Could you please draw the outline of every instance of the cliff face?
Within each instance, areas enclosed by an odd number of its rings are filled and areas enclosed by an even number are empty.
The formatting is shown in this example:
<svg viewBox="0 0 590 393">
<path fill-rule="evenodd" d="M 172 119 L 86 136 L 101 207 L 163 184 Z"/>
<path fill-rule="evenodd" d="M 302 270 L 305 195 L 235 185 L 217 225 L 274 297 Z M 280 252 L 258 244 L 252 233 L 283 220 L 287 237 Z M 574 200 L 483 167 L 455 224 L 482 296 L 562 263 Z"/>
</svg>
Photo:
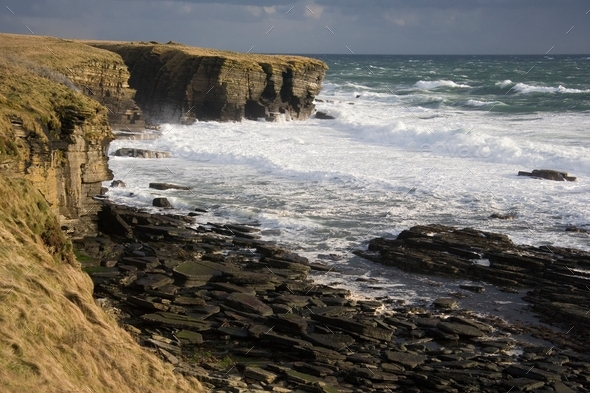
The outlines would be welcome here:
<svg viewBox="0 0 590 393">
<path fill-rule="evenodd" d="M 306 119 L 314 110 L 313 99 L 320 89 L 327 66 L 322 61 L 296 56 L 251 55 L 188 47 L 177 44 L 156 44 L 101 42 L 78 42 L 47 37 L 0 34 L 0 156 L 0 168 L 10 173 L 24 175 L 44 194 L 53 208 L 66 218 L 77 218 L 94 210 L 93 196 L 99 194 L 102 182 L 112 178 L 105 152 L 106 145 L 113 137 L 110 127 L 144 129 L 143 112 L 156 121 L 189 122 L 193 119 L 231 121 L 262 118 L 272 119 L 281 113 L 295 119 Z"/>
<path fill-rule="evenodd" d="M 107 115 L 109 110 L 96 101 L 81 94 L 84 89 L 89 96 L 100 94 L 110 97 L 114 103 L 123 101 L 125 91 L 110 88 L 104 81 L 109 78 L 96 78 L 94 70 L 110 67 L 118 62 L 119 71 L 127 69 L 118 56 L 111 53 L 62 40 L 42 37 L 25 37 L 13 35 L 2 35 L 0 71 L 0 164 L 3 172 L 24 177 L 32 182 L 44 195 L 54 210 L 66 218 L 77 218 L 92 212 L 96 202 L 91 198 L 100 193 L 101 182 L 112 178 L 104 150 L 109 141 L 113 138 Z M 115 79 L 112 84 L 122 85 Z M 99 91 L 99 85 L 105 86 Z M 80 84 L 72 83 L 72 79 Z"/>
<path fill-rule="evenodd" d="M 289 115 L 292 119 L 306 119 L 314 110 L 313 98 L 319 93 L 327 66 L 319 60 L 295 56 L 248 55 L 231 52 L 194 48 L 176 44 L 164 44 L 88 42 L 90 45 L 112 51 L 120 55 L 128 66 L 131 74 L 129 85 L 137 91 L 135 99 L 148 118 L 158 121 L 176 122 L 194 119 L 205 120 L 238 121 L 244 118 L 256 119 L 261 117 L 270 119 L 281 113 Z"/>
</svg>

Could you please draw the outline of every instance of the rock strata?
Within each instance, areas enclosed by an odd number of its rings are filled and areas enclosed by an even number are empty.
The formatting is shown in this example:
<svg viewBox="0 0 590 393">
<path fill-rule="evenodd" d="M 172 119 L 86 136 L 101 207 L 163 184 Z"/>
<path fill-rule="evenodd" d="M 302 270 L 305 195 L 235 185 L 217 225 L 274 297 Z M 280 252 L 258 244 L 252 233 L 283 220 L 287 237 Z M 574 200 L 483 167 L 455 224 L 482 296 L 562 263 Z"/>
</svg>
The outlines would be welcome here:
<svg viewBox="0 0 590 393">
<path fill-rule="evenodd" d="M 282 113 L 292 119 L 305 119 L 313 113 L 314 108 L 313 99 L 319 93 L 327 65 L 319 60 L 296 56 L 262 55 L 244 54 L 191 47 L 174 43 L 163 44 L 153 43 L 120 43 L 95 41 L 88 44 L 114 52 L 123 58 L 130 71 L 129 85 L 136 90 L 135 100 L 149 119 L 162 121 L 190 123 L 195 119 L 204 120 L 238 121 L 244 118 L 256 119 L 261 118 L 271 119 Z"/>
<path fill-rule="evenodd" d="M 513 340 L 510 334 L 519 330 L 499 321 L 486 319 L 461 309 L 443 309 L 396 306 L 378 314 L 374 311 L 383 304 L 375 300 L 351 300 L 349 291 L 315 283 L 307 277 L 309 260 L 263 239 L 249 239 L 243 235 L 256 233 L 258 228 L 242 224 L 226 225 L 211 223 L 189 228 L 186 221 L 173 214 L 148 214 L 135 209 L 106 205 L 99 216 L 106 237 L 86 239 L 76 244 L 99 261 L 115 261 L 114 266 L 91 272 L 96 296 L 109 298 L 119 312 L 120 321 L 134 331 L 140 341 L 174 365 L 177 371 L 200 379 L 207 389 L 220 392 L 302 392 L 367 392 L 406 391 L 410 392 L 519 391 L 535 388 L 587 391 L 590 387 L 590 358 L 582 353 L 556 346 L 547 348 Z M 230 227 L 232 231 L 216 232 L 222 227 Z M 531 368 L 537 372 L 524 373 Z"/>
<path fill-rule="evenodd" d="M 539 247 L 515 245 L 507 236 L 468 228 L 462 229 L 439 225 L 415 226 L 400 233 L 396 239 L 377 238 L 370 241 L 367 252 L 356 253 L 376 262 L 414 272 L 454 278 L 479 280 L 509 288 L 525 288 L 530 289 L 525 298 L 544 319 L 555 324 L 569 328 L 574 324 L 576 332 L 572 345 L 581 348 L 589 348 L 590 338 L 588 331 L 590 327 L 590 293 L 587 286 L 590 279 L 590 253 L 578 250 L 556 247 Z"/>
</svg>

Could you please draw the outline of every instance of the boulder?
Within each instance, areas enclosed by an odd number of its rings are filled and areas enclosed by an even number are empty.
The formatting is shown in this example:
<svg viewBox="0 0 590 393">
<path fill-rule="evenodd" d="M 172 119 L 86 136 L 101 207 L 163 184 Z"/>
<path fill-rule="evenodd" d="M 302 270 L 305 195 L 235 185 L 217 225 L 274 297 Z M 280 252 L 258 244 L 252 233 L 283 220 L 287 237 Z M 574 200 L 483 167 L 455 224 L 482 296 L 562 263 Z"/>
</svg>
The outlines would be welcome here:
<svg viewBox="0 0 590 393">
<path fill-rule="evenodd" d="M 458 308 L 458 304 L 456 300 L 452 298 L 438 298 L 433 302 L 433 306 L 436 308 L 447 309 L 456 309 Z"/>
<path fill-rule="evenodd" d="M 230 294 L 229 294 L 225 301 L 225 304 L 230 307 L 237 310 L 242 311 L 249 313 L 256 314 L 263 316 L 269 316 L 273 314 L 272 308 L 261 301 L 254 296 L 243 293 L 235 292 Z"/>
<path fill-rule="evenodd" d="M 539 178 L 556 181 L 576 181 L 576 177 L 568 176 L 568 173 L 560 171 L 543 169 L 541 170 L 536 170 L 536 169 L 531 172 L 519 171 L 517 176 L 525 176 Z"/>
<path fill-rule="evenodd" d="M 441 322 L 436 326 L 440 329 L 444 331 L 452 334 L 456 334 L 460 336 L 471 337 L 481 337 L 486 335 L 483 332 L 476 328 L 472 326 L 465 324 L 459 323 L 445 322 Z"/>
<path fill-rule="evenodd" d="M 112 180 L 110 187 L 117 188 L 122 188 L 126 187 L 126 184 L 121 180 L 114 180 L 113 182 Z"/>
<path fill-rule="evenodd" d="M 154 198 L 152 202 L 152 205 L 156 207 L 168 208 L 172 208 L 172 206 L 166 197 L 158 197 L 158 198 Z"/>
<path fill-rule="evenodd" d="M 315 118 L 320 119 L 334 119 L 336 118 L 332 116 L 327 114 L 326 112 L 318 111 L 317 111 L 315 115 Z"/>
<path fill-rule="evenodd" d="M 425 362 L 427 357 L 423 355 L 418 355 L 404 352 L 400 352 L 386 351 L 385 354 L 385 358 L 390 362 L 396 363 L 401 365 L 407 368 L 412 369 Z"/>
</svg>

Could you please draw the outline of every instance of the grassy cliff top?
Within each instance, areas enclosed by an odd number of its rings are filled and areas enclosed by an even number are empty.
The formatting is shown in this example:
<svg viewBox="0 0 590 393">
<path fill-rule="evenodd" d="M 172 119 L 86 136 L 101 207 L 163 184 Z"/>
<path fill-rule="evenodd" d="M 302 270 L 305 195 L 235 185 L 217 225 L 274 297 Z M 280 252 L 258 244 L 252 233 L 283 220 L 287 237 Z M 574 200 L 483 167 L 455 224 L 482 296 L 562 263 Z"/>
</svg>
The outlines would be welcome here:
<svg viewBox="0 0 590 393">
<path fill-rule="evenodd" d="M 189 56 L 210 57 L 225 59 L 231 62 L 238 62 L 248 64 L 267 64 L 279 66 L 282 65 L 290 65 L 297 69 L 309 64 L 318 67 L 328 68 L 326 64 L 320 60 L 302 56 L 288 55 L 279 55 L 248 53 L 244 53 L 214 49 L 194 47 L 172 42 L 165 44 L 154 42 L 134 42 L 112 41 L 94 41 L 84 40 L 78 42 L 113 51 L 123 55 L 124 53 L 140 48 L 144 48 L 163 55 L 174 52 L 181 52 Z"/>
<path fill-rule="evenodd" d="M 108 111 L 97 102 L 85 96 L 69 81 L 68 74 L 80 64 L 89 61 L 109 61 L 121 63 L 119 56 L 111 52 L 70 41 L 49 37 L 0 34 L 0 108 L 0 156 L 18 155 L 18 146 L 15 146 L 12 131 L 11 119 L 19 119 L 26 130 L 35 132 L 39 137 L 44 138 L 46 133 L 61 127 L 59 116 L 61 111 L 74 110 L 80 113 L 94 114 Z"/>
<path fill-rule="evenodd" d="M 145 350 L 94 302 L 92 281 L 80 268 L 53 212 L 42 194 L 22 175 L 2 170 L 0 174 L 0 317 L 0 379 L 2 392 L 153 392 L 200 392 L 199 382 L 188 380 L 174 373 L 171 365 L 167 365 Z M 66 77 L 67 69 L 94 60 L 122 62 L 119 55 L 78 43 L 46 37 L 0 34 L 0 164 L 20 158 L 23 147 L 19 145 L 12 122 L 19 123 L 29 132 L 34 132 L 42 141 L 51 132 L 60 128 L 61 114 L 74 111 L 80 116 L 106 113 L 106 108 L 79 92 Z"/>
</svg>

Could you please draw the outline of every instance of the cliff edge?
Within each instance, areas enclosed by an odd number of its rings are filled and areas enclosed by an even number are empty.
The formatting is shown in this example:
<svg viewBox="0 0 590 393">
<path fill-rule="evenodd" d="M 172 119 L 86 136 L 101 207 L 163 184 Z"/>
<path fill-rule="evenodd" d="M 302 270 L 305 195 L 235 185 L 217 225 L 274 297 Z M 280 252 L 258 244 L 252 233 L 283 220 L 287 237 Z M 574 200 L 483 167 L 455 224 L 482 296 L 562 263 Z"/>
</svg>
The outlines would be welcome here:
<svg viewBox="0 0 590 393">
<path fill-rule="evenodd" d="M 107 76 L 120 74 L 126 82 L 126 67 L 117 54 L 55 38 L 0 34 L 0 302 L 0 379 L 3 392 L 72 392 L 76 391 L 103 392 L 200 392 L 201 388 L 198 382 L 180 376 L 168 365 L 140 347 L 131 335 L 118 326 L 116 321 L 94 302 L 92 281 L 80 268 L 73 253 L 70 241 L 64 237 L 56 212 L 64 218 L 75 218 L 94 213 L 92 195 L 99 192 L 102 181 L 111 178 L 103 148 L 112 138 L 107 112 L 113 110 L 88 97 L 99 94 L 100 81 L 107 82 L 103 91 L 121 92 L 121 98 L 130 91 Z M 112 95 L 111 105 L 125 101 Z"/>
<path fill-rule="evenodd" d="M 204 120 L 238 121 L 243 118 L 256 119 L 261 118 L 272 119 L 281 113 L 293 119 L 305 119 L 314 112 L 313 100 L 321 89 L 321 84 L 328 66 L 320 60 L 297 56 L 245 54 L 233 52 L 191 47 L 175 43 L 168 44 L 90 41 L 81 41 L 95 47 L 115 52 L 121 56 L 130 71 L 129 86 L 136 90 L 135 100 L 146 116 L 153 121 L 188 122 L 195 119 Z"/>
</svg>

